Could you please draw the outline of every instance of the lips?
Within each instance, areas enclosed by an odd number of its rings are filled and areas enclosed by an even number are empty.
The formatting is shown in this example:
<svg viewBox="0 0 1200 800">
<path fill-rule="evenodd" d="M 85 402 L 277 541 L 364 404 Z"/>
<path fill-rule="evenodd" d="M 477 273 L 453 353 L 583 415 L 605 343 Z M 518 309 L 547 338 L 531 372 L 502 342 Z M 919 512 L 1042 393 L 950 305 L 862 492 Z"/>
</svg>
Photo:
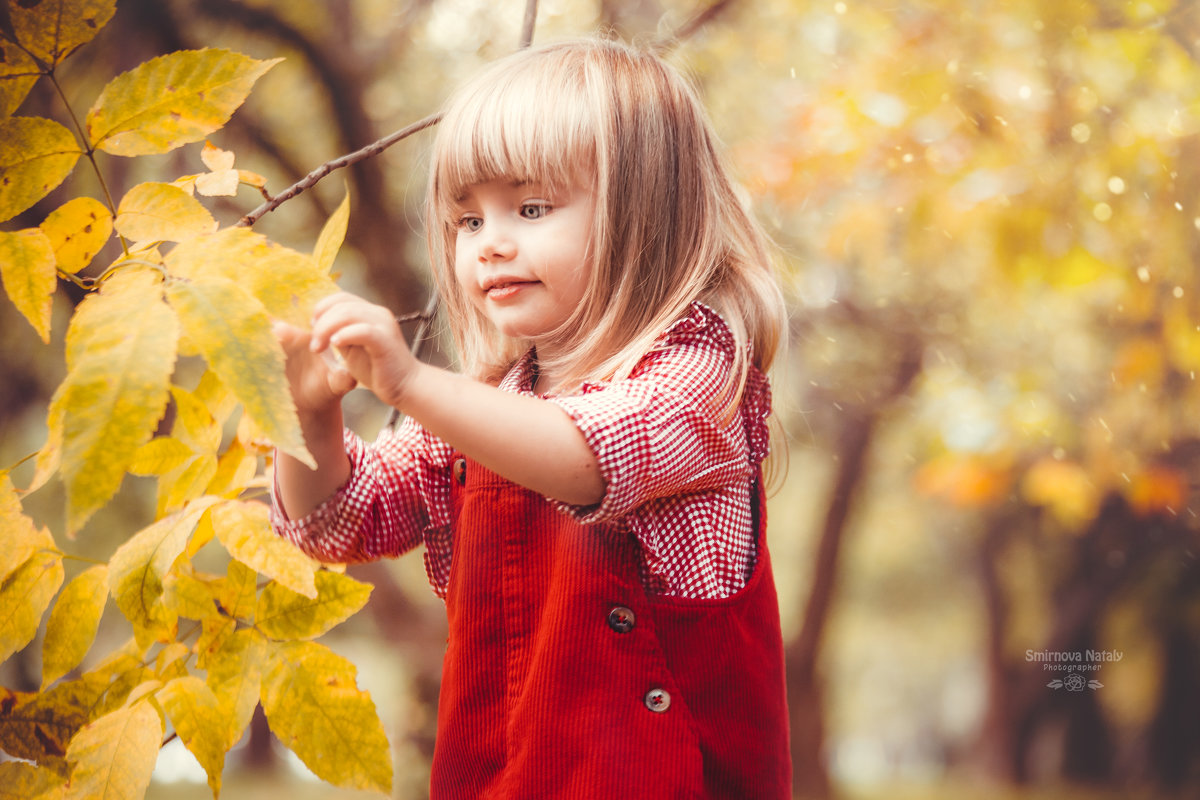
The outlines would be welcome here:
<svg viewBox="0 0 1200 800">
<path fill-rule="evenodd" d="M 498 301 L 507 299 L 515 295 L 522 289 L 536 283 L 536 281 L 518 279 L 513 277 L 498 276 L 484 281 L 483 290 L 488 299 Z"/>
</svg>

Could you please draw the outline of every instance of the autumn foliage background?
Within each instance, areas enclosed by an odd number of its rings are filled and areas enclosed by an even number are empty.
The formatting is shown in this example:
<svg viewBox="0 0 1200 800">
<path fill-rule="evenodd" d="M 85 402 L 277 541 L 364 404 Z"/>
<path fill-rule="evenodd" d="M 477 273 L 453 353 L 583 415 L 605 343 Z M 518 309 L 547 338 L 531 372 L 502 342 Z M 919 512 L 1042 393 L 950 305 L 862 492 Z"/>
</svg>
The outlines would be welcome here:
<svg viewBox="0 0 1200 800">
<path fill-rule="evenodd" d="M 1193 797 L 1200 783 L 1200 541 L 1195 477 L 1200 466 L 1200 279 L 1200 9 L 1192 2 L 864 2 L 559 0 L 539 4 L 537 41 L 609 29 L 642 40 L 683 32 L 667 57 L 694 75 L 751 203 L 776 241 L 792 310 L 791 358 L 775 380 L 787 470 L 770 502 L 770 535 L 785 620 L 798 796 Z M 264 376 L 274 370 L 260 313 L 296 315 L 333 280 L 410 313 L 423 308 L 429 291 L 420 226 L 426 140 L 420 134 L 329 178 L 247 227 L 238 219 L 310 170 L 429 114 L 458 80 L 519 42 L 525 2 L 337 0 L 123 0 L 90 40 L 43 78 L 7 116 L 0 153 L 13 149 L 12 116 L 53 119 L 73 138 L 66 104 L 82 119 L 116 75 L 164 54 L 208 47 L 243 55 L 247 101 L 189 144 L 133 157 L 98 146 L 95 171 L 82 155 L 62 186 L 0 226 L 5 241 L 103 212 L 111 194 L 118 235 L 168 242 L 155 255 L 124 256 L 114 234 L 95 258 L 59 277 L 44 327 L 0 297 L 0 469 L 5 469 L 0 632 L 16 627 L 11 600 L 21 566 L 47 571 L 24 590 L 67 608 L 106 608 L 87 654 L 44 650 L 54 612 L 0 667 L 0 748 L 14 757 L 33 729 L 14 712 L 62 685 L 51 712 L 69 716 L 51 772 L 67 768 L 88 684 L 114 658 L 137 666 L 112 708 L 152 731 L 131 753 L 160 754 L 151 796 L 210 795 L 217 774 L 231 798 L 288 785 L 300 796 L 334 796 L 270 738 L 288 727 L 270 692 L 288 677 L 340 675 L 349 703 L 371 702 L 391 757 L 388 778 L 333 763 L 324 779 L 418 798 L 424 794 L 445 622 L 416 556 L 339 573 L 264 557 L 263 485 L 267 436 L 287 444 L 288 416 Z M 1120 651 L 1092 675 L 1102 687 L 1069 693 L 1026 652 Z M 162 392 L 119 412 L 103 404 L 122 363 L 137 370 L 159 365 Z M 191 210 L 183 230 L 138 230 L 130 213 L 169 198 Z M 208 704 L 250 659 L 263 687 L 210 718 Z M 184 753 L 181 707 L 225 738 L 197 746 L 207 773 Z M 52 451 L 70 416 L 110 430 L 83 449 Z M 339 612 L 303 626 L 276 612 L 334 592 Z M 387 413 L 359 392 L 347 401 L 353 426 L 370 436 Z M 166 584 L 134 597 L 113 577 L 138 569 Z M 187 193 L 233 176 L 245 181 L 232 195 Z M 13 62 L 7 42 L 0 77 L 7 93 Z M 337 763 L 339 743 L 310 741 Z M 224 626 L 238 638 L 212 650 Z M 144 263 L 105 273 L 123 257 Z M 12 19 L 32 4 L 5 3 Z M 136 548 L 152 538 L 159 560 Z"/>
</svg>

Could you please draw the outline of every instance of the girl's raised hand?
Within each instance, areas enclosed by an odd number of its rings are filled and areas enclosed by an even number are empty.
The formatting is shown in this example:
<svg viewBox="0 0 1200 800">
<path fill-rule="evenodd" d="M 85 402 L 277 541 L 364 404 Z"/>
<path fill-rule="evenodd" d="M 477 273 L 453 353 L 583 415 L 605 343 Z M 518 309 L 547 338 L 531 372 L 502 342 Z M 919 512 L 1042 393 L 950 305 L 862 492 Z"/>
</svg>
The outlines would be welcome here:
<svg viewBox="0 0 1200 800">
<path fill-rule="evenodd" d="M 400 404 L 407 382 L 418 366 L 405 340 L 394 315 L 390 310 L 345 292 L 326 297 L 315 305 L 309 350 L 320 359 L 320 354 L 331 348 L 336 348 L 345 369 L 327 369 L 331 376 L 341 375 L 369 389 L 386 404 L 396 407 Z M 339 385 L 331 382 L 330 386 L 336 391 Z"/>
<path fill-rule="evenodd" d="M 331 369 L 328 363 L 310 348 L 311 332 L 277 320 L 272 329 L 286 356 L 286 374 L 297 410 L 302 415 L 322 412 L 337 407 L 341 397 L 355 387 L 356 380 L 345 369 Z"/>
</svg>

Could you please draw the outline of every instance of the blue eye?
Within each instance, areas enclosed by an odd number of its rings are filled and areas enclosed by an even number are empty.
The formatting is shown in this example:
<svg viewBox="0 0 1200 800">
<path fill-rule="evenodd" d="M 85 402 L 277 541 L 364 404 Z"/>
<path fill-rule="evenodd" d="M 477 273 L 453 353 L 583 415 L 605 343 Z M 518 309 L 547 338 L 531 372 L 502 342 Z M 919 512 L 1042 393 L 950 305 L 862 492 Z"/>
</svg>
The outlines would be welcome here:
<svg viewBox="0 0 1200 800">
<path fill-rule="evenodd" d="M 483 221 L 481 218 L 472 216 L 465 216 L 458 221 L 457 226 L 460 229 L 467 232 L 476 232 L 482 227 Z"/>
<path fill-rule="evenodd" d="M 535 220 L 543 217 L 550 211 L 550 205 L 543 203 L 524 203 L 520 208 L 519 212 L 521 217 L 528 220 Z"/>
</svg>

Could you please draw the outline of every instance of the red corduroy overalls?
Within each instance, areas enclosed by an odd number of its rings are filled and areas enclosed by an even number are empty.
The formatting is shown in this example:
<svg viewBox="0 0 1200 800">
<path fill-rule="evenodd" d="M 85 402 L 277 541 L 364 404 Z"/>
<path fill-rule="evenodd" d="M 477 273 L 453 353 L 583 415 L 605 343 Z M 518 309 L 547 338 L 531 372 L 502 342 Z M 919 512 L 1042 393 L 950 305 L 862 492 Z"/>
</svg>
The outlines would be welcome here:
<svg viewBox="0 0 1200 800">
<path fill-rule="evenodd" d="M 742 592 L 721 600 L 690 600 L 647 595 L 639 578 L 639 548 L 634 538 L 615 542 L 611 530 L 581 525 L 553 508 L 544 498 L 462 458 L 455 465 L 452 567 L 446 602 L 449 622 L 431 785 L 431 798 L 490 798 L 656 800 L 679 798 L 781 799 L 790 797 L 790 768 L 782 651 L 776 594 L 764 538 L 765 515 L 760 491 L 755 517 L 758 525 L 758 555 L 754 573 Z"/>
</svg>

